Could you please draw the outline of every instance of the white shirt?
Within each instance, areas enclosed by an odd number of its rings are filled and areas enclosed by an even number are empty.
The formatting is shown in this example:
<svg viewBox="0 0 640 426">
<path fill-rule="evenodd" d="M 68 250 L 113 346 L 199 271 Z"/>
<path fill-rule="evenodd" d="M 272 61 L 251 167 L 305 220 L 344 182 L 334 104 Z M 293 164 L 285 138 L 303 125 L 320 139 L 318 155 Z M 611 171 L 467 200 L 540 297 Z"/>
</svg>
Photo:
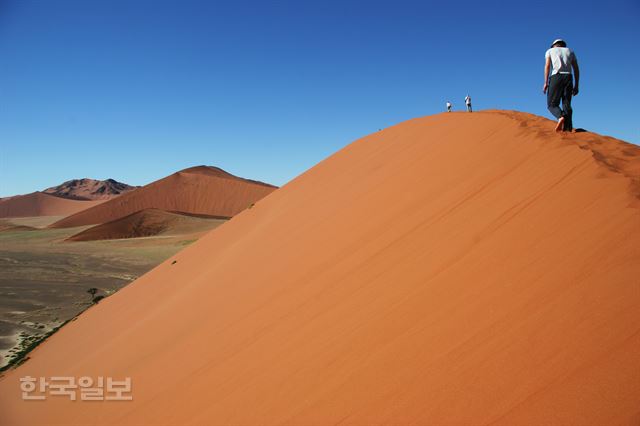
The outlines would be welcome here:
<svg viewBox="0 0 640 426">
<path fill-rule="evenodd" d="M 572 65 L 576 58 L 574 52 L 568 48 L 564 47 L 554 47 L 547 50 L 545 54 L 545 58 L 551 58 L 552 71 L 551 75 L 559 74 L 571 74 L 572 69 Z"/>
</svg>

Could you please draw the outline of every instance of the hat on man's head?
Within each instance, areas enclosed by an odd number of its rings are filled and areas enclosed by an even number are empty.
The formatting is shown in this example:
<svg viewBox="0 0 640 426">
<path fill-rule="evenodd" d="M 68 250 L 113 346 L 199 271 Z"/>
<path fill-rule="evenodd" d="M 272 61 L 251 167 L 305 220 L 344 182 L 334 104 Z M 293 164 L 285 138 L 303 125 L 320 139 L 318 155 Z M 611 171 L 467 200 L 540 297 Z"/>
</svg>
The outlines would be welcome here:
<svg viewBox="0 0 640 426">
<path fill-rule="evenodd" d="M 564 44 L 564 46 L 566 46 L 566 42 L 562 39 L 557 39 L 552 42 L 551 47 L 555 47 L 553 46 L 559 43 Z"/>
</svg>

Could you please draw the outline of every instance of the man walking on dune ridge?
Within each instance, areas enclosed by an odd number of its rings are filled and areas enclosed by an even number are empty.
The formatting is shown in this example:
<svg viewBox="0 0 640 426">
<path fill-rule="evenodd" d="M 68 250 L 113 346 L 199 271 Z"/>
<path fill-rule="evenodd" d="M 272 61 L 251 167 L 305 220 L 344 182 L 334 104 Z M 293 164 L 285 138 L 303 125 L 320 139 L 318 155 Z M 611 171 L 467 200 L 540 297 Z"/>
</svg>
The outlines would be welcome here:
<svg viewBox="0 0 640 426">
<path fill-rule="evenodd" d="M 545 64 L 543 93 L 547 93 L 547 103 L 549 111 L 558 119 L 555 131 L 573 131 L 572 115 L 571 98 L 577 95 L 579 90 L 579 82 L 580 74 L 577 59 L 573 51 L 568 48 L 565 41 L 557 38 L 546 52 L 545 57 Z M 572 70 L 575 74 L 575 87 L 573 81 Z M 549 75 L 550 70 L 552 70 L 550 78 Z M 562 108 L 559 107 L 562 100 Z"/>
</svg>

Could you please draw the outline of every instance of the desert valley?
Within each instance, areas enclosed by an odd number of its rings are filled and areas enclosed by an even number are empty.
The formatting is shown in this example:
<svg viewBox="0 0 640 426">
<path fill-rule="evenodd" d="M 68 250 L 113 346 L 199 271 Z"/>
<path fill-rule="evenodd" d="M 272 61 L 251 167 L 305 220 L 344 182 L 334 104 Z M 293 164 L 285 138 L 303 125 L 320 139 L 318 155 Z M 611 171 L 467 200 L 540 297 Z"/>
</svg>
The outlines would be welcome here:
<svg viewBox="0 0 640 426">
<path fill-rule="evenodd" d="M 238 178 L 214 167 L 198 166 L 178 172 L 160 180 L 138 188 L 112 180 L 75 179 L 33 194 L 0 198 L 0 369 L 23 362 L 34 347 L 90 306 L 113 293 L 244 209 L 250 206 L 276 188 L 270 185 Z"/>
</svg>

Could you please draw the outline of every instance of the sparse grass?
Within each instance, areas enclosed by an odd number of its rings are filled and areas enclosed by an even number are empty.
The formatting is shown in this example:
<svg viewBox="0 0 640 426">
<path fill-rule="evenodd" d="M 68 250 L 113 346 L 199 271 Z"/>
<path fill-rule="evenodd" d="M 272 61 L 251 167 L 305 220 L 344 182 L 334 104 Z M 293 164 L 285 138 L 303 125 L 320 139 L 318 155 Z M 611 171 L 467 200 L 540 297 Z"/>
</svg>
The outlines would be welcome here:
<svg viewBox="0 0 640 426">
<path fill-rule="evenodd" d="M 67 323 L 70 321 L 68 320 L 55 327 L 50 331 L 44 334 L 29 335 L 24 332 L 19 333 L 23 338 L 17 348 L 15 348 L 9 351 L 14 353 L 9 358 L 9 363 L 0 368 L 0 372 L 4 371 L 22 364 L 30 358 L 25 356 L 34 349 L 50 336 L 56 332 Z"/>
<path fill-rule="evenodd" d="M 26 356 L 28 354 L 48 338 L 54 334 L 68 323 L 76 320 L 80 314 L 90 307 L 91 305 L 88 305 L 79 313 L 73 317 L 56 326 L 49 331 L 43 334 L 38 334 L 30 335 L 23 331 L 18 335 L 22 338 L 18 346 L 9 350 L 10 354 L 8 364 L 0 368 L 0 373 L 13 367 L 17 367 L 25 362 L 30 358 Z M 108 295 L 100 295 L 93 298 L 92 305 L 95 304 L 109 296 Z M 38 328 L 44 328 L 45 326 L 41 324 Z"/>
</svg>

